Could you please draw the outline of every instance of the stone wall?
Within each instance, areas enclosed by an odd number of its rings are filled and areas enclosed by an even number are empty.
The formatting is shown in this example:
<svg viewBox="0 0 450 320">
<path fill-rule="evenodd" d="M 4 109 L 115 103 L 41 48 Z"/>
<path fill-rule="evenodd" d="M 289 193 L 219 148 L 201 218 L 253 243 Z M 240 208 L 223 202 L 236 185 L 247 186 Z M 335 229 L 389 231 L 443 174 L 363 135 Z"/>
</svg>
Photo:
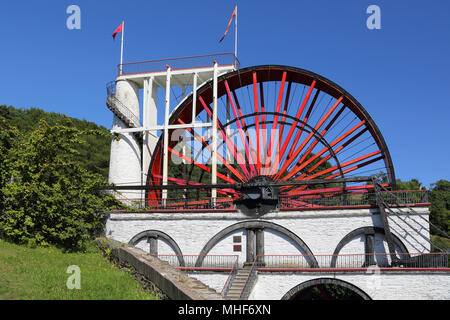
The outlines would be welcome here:
<svg viewBox="0 0 450 320">
<path fill-rule="evenodd" d="M 247 259 L 248 235 L 252 232 L 252 242 L 256 237 L 258 224 L 263 227 L 263 243 L 252 248 L 253 251 L 262 250 L 265 255 L 276 254 L 280 255 L 305 254 L 307 249 L 314 254 L 332 254 L 345 237 L 362 227 L 377 227 L 382 229 L 382 223 L 377 209 L 343 209 L 341 210 L 291 211 L 272 212 L 259 219 L 252 219 L 238 212 L 170 213 L 114 213 L 109 216 L 106 227 L 106 237 L 127 243 L 139 233 L 150 230 L 157 232 L 158 254 L 174 254 L 178 252 L 185 255 L 213 254 L 222 255 L 238 255 L 241 267 Z M 413 273 L 385 272 L 375 275 L 363 273 L 277 273 L 263 272 L 258 275 L 257 281 L 249 299 L 281 299 L 291 290 L 297 286 L 310 280 L 322 278 L 330 278 L 346 282 L 365 292 L 370 299 L 449 299 L 450 277 L 444 272 Z M 402 208 L 394 209 L 401 214 L 388 216 L 391 231 L 399 243 L 410 253 L 423 253 L 430 252 L 428 219 L 429 212 L 427 207 L 415 207 L 416 214 L 408 214 Z M 191 275 L 218 291 L 222 288 L 227 278 L 226 273 L 197 273 Z M 338 253 L 365 253 L 365 236 L 361 234 L 344 243 Z M 385 235 L 376 233 L 374 237 L 374 252 L 388 252 Z M 148 239 L 144 238 L 135 245 L 145 251 L 149 252 L 151 243 Z M 240 246 L 240 251 L 236 251 L 236 246 Z M 402 250 L 397 245 L 397 252 Z"/>
<path fill-rule="evenodd" d="M 287 230 L 301 239 L 313 254 L 332 254 L 341 240 L 348 234 L 354 230 L 362 227 L 373 226 L 382 228 L 382 223 L 377 209 L 347 209 L 343 210 L 305 211 L 297 212 L 293 211 L 269 213 L 260 219 L 250 219 L 246 216 L 237 212 L 215 213 L 216 212 L 196 213 L 111 213 L 106 226 L 106 236 L 115 240 L 127 243 L 135 236 L 141 232 L 148 230 L 156 230 L 164 233 L 177 244 L 182 254 L 201 254 L 204 248 L 216 234 L 239 223 L 261 221 Z M 413 253 L 430 251 L 428 219 L 429 212 L 427 207 L 415 208 L 417 215 L 405 214 L 398 216 L 389 216 L 391 231 L 404 245 L 408 251 Z M 264 233 L 264 254 L 304 254 L 304 250 L 291 238 L 273 228 L 265 228 Z M 223 236 L 210 250 L 208 254 L 238 254 L 240 262 L 245 261 L 247 246 L 246 238 L 248 230 L 244 227 Z M 361 237 L 354 239 L 343 248 L 339 253 L 364 253 L 364 242 Z M 167 239 L 158 237 L 158 254 L 175 254 L 174 250 Z M 375 252 L 387 252 L 387 244 L 382 234 L 376 234 L 375 239 Z M 135 246 L 149 252 L 149 244 L 145 238 Z M 241 245 L 241 251 L 235 251 L 235 245 Z M 237 243 L 239 236 L 241 241 Z M 418 232 L 410 227 L 416 228 Z"/>
<path fill-rule="evenodd" d="M 97 245 L 104 250 L 107 248 L 111 259 L 120 266 L 125 266 L 132 269 L 132 272 L 145 288 L 149 286 L 161 292 L 170 299 L 175 300 L 222 300 L 221 295 L 214 290 L 195 278 L 191 277 L 171 266 L 166 262 L 160 260 L 137 248 L 128 247 L 127 245 L 116 241 L 101 239 L 97 239 Z"/>
<path fill-rule="evenodd" d="M 317 273 L 313 274 L 299 273 L 273 273 L 267 272 L 259 273 L 255 285 L 248 300 L 258 300 L 262 299 L 275 300 L 281 299 L 291 290 L 297 286 L 310 280 L 324 278 L 341 280 L 352 285 L 366 293 L 370 299 L 379 300 L 450 300 L 450 276 L 448 272 L 400 272 L 382 271 L 378 274 L 372 271 L 359 273 L 355 272 L 349 273 Z"/>
</svg>

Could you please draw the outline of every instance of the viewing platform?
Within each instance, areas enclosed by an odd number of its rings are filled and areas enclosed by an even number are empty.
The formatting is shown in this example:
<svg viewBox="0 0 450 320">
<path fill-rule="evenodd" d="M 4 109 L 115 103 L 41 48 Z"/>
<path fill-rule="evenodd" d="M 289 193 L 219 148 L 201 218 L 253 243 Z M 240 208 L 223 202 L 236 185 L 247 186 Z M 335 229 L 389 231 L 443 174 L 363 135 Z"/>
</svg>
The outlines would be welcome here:
<svg viewBox="0 0 450 320">
<path fill-rule="evenodd" d="M 143 86 L 143 79 L 150 77 L 154 77 L 155 81 L 161 81 L 160 87 L 164 87 L 165 79 L 167 73 L 167 69 L 170 68 L 173 81 L 182 86 L 192 86 L 194 85 L 192 76 L 188 76 L 194 73 L 197 75 L 197 83 L 200 84 L 212 78 L 214 69 L 214 62 L 217 62 L 218 72 L 220 74 L 239 69 L 240 63 L 233 53 L 220 53 L 213 54 L 163 59 L 142 61 L 119 64 L 117 68 L 118 75 L 116 80 L 132 80 Z"/>
</svg>

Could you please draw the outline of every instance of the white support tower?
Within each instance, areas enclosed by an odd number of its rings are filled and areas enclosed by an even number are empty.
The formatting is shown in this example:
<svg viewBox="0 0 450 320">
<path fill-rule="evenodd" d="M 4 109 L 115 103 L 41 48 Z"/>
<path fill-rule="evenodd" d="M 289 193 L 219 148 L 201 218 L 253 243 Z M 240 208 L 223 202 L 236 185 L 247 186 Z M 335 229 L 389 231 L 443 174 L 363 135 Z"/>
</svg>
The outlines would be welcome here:
<svg viewBox="0 0 450 320">
<path fill-rule="evenodd" d="M 111 86 L 108 90 L 107 106 L 114 112 L 113 126 L 111 132 L 118 135 L 120 140 L 112 140 L 109 177 L 109 182 L 118 185 L 145 185 L 148 179 L 147 174 L 156 145 L 162 134 L 164 138 L 162 183 L 167 186 L 168 168 L 171 159 L 166 141 L 170 141 L 169 130 L 180 128 L 211 128 L 213 153 L 217 154 L 217 79 L 220 75 L 238 69 L 237 60 L 231 53 L 182 58 L 158 60 L 121 64 L 119 68 L 120 72 L 115 81 L 115 87 Z M 197 89 L 204 83 L 212 79 L 214 84 L 213 97 L 213 116 L 210 122 L 203 123 L 196 120 L 197 98 Z M 187 124 L 169 124 L 169 120 L 173 112 L 189 95 L 193 95 L 192 122 Z M 118 197 L 128 204 L 137 203 L 141 205 L 145 194 L 141 191 L 124 190 Z M 217 158 L 212 156 L 212 173 L 211 184 L 217 183 Z M 181 88 L 182 101 L 178 103 L 171 99 L 174 87 Z M 168 192 L 164 190 L 162 194 L 162 204 L 164 207 Z M 164 100 L 158 100 L 158 88 L 164 92 Z M 158 111 L 162 111 L 163 117 L 158 122 Z M 212 197 L 214 202 L 216 192 L 213 188 Z M 142 89 L 142 103 L 138 100 Z M 142 122 L 139 118 L 142 110 Z"/>
<path fill-rule="evenodd" d="M 140 145 L 132 132 L 123 132 L 120 136 L 119 140 L 113 139 L 111 145 L 109 173 L 109 182 L 118 185 L 116 186 L 135 185 L 141 181 L 141 156 Z M 115 95 L 108 97 L 107 104 L 113 109 L 118 111 L 114 113 L 112 131 L 120 131 L 139 124 L 139 95 L 138 86 L 134 83 L 126 80 L 118 79 L 116 82 Z M 117 197 L 129 205 L 133 204 L 129 201 L 132 199 L 140 198 L 140 191 L 136 191 L 129 190 L 120 193 L 122 194 Z M 125 163 L 127 168 L 123 170 Z M 122 111 L 123 116 L 118 112 Z"/>
</svg>

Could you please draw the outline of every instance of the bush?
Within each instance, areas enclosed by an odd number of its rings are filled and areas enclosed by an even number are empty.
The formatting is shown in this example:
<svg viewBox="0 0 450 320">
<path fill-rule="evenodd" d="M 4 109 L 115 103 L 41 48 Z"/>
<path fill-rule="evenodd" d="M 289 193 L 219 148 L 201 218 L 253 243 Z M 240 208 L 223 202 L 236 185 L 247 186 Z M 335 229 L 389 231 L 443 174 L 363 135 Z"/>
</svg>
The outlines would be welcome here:
<svg viewBox="0 0 450 320">
<path fill-rule="evenodd" d="M 49 126 L 45 120 L 41 120 L 34 130 L 20 138 L 10 149 L 7 160 L 8 164 L 8 176 L 13 178 L 2 188 L 3 200 L 3 212 L 0 221 L 0 230 L 4 237 L 17 243 L 44 246 L 50 244 L 58 246 L 70 251 L 84 250 L 89 240 L 103 228 L 102 218 L 104 212 L 119 205 L 113 197 L 100 191 L 108 188 L 106 181 L 100 174 L 86 171 L 76 159 L 79 153 L 76 149 L 84 140 L 80 137 L 86 134 L 99 134 L 96 130 L 82 131 L 73 127 L 59 125 Z"/>
</svg>

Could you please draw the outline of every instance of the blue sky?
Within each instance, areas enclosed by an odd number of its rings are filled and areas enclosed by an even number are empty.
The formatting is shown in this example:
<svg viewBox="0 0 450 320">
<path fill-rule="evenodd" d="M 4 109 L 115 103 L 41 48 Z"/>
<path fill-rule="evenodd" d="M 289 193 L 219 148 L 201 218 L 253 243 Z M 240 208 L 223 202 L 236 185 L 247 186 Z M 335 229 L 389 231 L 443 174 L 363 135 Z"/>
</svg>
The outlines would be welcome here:
<svg viewBox="0 0 450 320">
<path fill-rule="evenodd" d="M 111 35 L 122 20 L 126 20 L 125 41 L 125 62 L 234 51 L 234 32 L 232 28 L 222 44 L 218 44 L 236 2 L 239 9 L 238 56 L 242 67 L 263 64 L 285 64 L 307 69 L 322 75 L 337 83 L 353 95 L 366 109 L 378 125 L 389 147 L 398 179 L 407 180 L 416 177 L 427 186 L 439 179 L 450 179 L 449 117 L 450 85 L 450 2 L 445 0 L 426 1 L 400 0 L 380 1 L 376 0 L 260 1 L 163 1 L 137 0 L 121 1 L 50 0 L 30 1 L 1 1 L 0 6 L 0 103 L 23 108 L 36 107 L 91 121 L 110 128 L 113 116 L 105 105 L 107 82 L 114 80 L 120 57 L 120 40 L 113 41 Z M 81 30 L 70 30 L 66 28 L 67 6 L 75 4 L 81 8 Z M 381 8 L 381 30 L 370 30 L 366 27 L 367 7 L 374 4 Z"/>
</svg>

